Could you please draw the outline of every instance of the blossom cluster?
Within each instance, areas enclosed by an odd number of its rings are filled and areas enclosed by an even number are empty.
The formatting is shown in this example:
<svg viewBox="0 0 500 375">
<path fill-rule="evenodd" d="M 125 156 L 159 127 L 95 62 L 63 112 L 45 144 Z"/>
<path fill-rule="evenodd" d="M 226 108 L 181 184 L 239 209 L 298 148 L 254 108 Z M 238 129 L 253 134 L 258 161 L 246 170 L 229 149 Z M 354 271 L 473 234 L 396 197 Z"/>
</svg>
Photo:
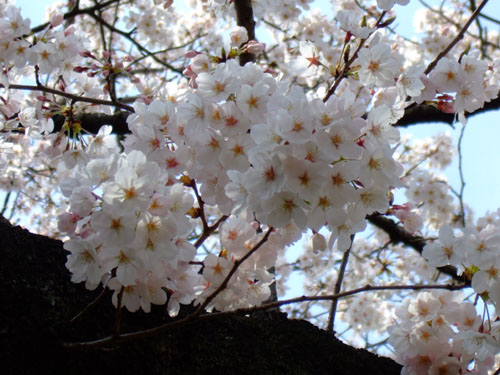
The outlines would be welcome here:
<svg viewBox="0 0 500 375">
<path fill-rule="evenodd" d="M 468 225 L 464 228 L 455 231 L 452 227 L 445 225 L 440 228 L 439 237 L 435 242 L 427 244 L 424 249 L 423 254 L 431 266 L 438 267 L 451 265 L 457 268 L 459 274 L 464 274 L 471 282 L 471 286 L 477 294 L 483 296 L 485 302 L 491 302 L 497 309 L 497 315 L 500 298 L 500 270 L 497 258 L 500 252 L 500 221 L 497 212 L 493 212 L 484 217 L 479 218 L 476 225 Z"/>
<path fill-rule="evenodd" d="M 100 284 L 114 291 L 113 304 L 150 312 L 151 304 L 165 305 L 173 317 L 183 304 L 201 305 L 207 310 L 226 311 L 260 305 L 269 299 L 276 279 L 281 293 L 293 268 L 305 274 L 305 289 L 314 295 L 329 294 L 338 276 L 338 262 L 348 250 L 353 255 L 343 282 L 344 288 L 380 283 L 423 283 L 433 281 L 433 267 L 454 266 L 486 303 L 500 304 L 497 252 L 500 247 L 499 212 L 478 220 L 476 225 L 460 211 L 465 228 L 458 230 L 457 207 L 445 178 L 436 172 L 450 164 L 453 145 L 446 134 L 425 143 L 401 138 L 396 123 L 413 107 L 421 103 L 452 114 L 460 120 L 497 96 L 500 79 L 499 53 L 478 42 L 473 30 L 430 70 L 425 68 L 449 44 L 455 35 L 444 20 L 428 10 L 425 20 L 432 20 L 441 34 L 428 32 L 421 47 L 387 32 L 394 4 L 407 5 L 408 0 L 359 1 L 360 8 L 351 1 L 335 1 L 335 19 L 310 9 L 310 0 L 252 1 L 256 17 L 270 27 L 274 41 L 267 45 L 250 40 L 246 29 L 216 20 L 234 16 L 233 1 L 185 2 L 195 8 L 192 14 L 181 14 L 170 1 L 137 0 L 127 7 L 104 8 L 92 17 L 77 17 L 72 25 L 64 23 L 64 16 L 53 10 L 48 24 L 34 33 L 18 9 L 7 2 L 0 4 L 0 62 L 2 66 L 1 129 L 6 135 L 0 139 L 0 183 L 6 190 L 18 193 L 17 210 L 32 209 L 27 199 L 44 201 L 43 229 L 64 238 L 72 280 L 95 290 Z M 407 374 L 484 373 L 498 350 L 496 325 L 478 317 L 475 308 L 458 294 L 432 292 L 422 294 L 400 305 L 389 337 Z M 378 292 L 339 300 L 340 316 L 360 338 L 365 331 L 381 334 L 389 323 L 393 294 Z M 425 246 L 422 256 L 390 243 L 388 236 L 378 233 L 372 239 L 353 237 L 367 228 L 367 215 L 393 215 L 408 233 L 431 237 L 439 228 L 439 238 Z M 79 116 L 100 112 L 112 116 L 112 107 L 129 110 L 126 135 L 118 142 L 111 126 L 102 126 L 96 135 L 86 135 Z M 286 263 L 285 248 L 306 235 L 311 241 L 295 263 Z M 29 77 L 36 82 L 30 89 L 44 91 L 26 97 L 13 88 Z M 236 59 L 243 53 L 263 53 L 255 62 L 240 66 Z M 404 189 L 408 203 L 394 198 L 396 189 Z M 54 131 L 56 116 L 65 118 L 61 130 Z M 94 6 L 94 2 L 81 0 L 80 7 Z M 90 32 L 102 25 L 100 36 Z M 93 34 L 84 39 L 78 31 Z M 62 196 L 53 196 L 57 185 Z M 57 226 L 49 219 L 57 215 Z"/>
<path fill-rule="evenodd" d="M 486 322 L 478 315 L 475 305 L 464 300 L 464 295 L 460 292 L 434 291 L 420 293 L 414 298 L 407 298 L 396 310 L 397 323 L 389 327 L 390 336 L 389 340 L 397 355 L 396 360 L 405 366 L 402 371 L 402 375 L 428 375 L 468 373 L 473 374 L 486 374 L 493 364 L 495 356 L 500 350 L 499 322 Z"/>
<path fill-rule="evenodd" d="M 124 286 L 124 304 L 132 310 L 138 307 L 140 297 L 143 308 L 149 309 L 149 301 L 159 303 L 165 299 L 164 288 L 179 299 L 191 301 L 197 293 L 195 287 L 205 286 L 204 295 L 220 284 L 234 262 L 259 239 L 251 225 L 253 220 L 274 228 L 298 227 L 302 232 L 308 228 L 318 230 L 327 224 L 331 232 L 330 243 L 342 251 L 349 247 L 351 235 L 365 228 L 365 215 L 390 208 L 386 192 L 399 184 L 400 167 L 392 157 L 389 141 L 398 137 L 390 126 L 387 106 L 379 106 L 364 120 L 348 111 L 357 101 L 333 97 L 325 103 L 317 99 L 309 100 L 298 87 L 281 84 L 253 64 L 240 67 L 233 59 L 206 72 L 197 72 L 197 89 L 175 103 L 155 99 L 151 104 L 135 103 L 135 114 L 127 119 L 131 133 L 123 143 L 125 153 L 118 155 L 114 144 L 108 141 L 110 129 L 104 127 L 85 150 L 68 150 L 63 153 L 59 173 L 67 173 L 63 191 L 69 198 L 70 212 L 61 216 L 60 227 L 73 237 L 65 246 L 71 253 L 68 264 L 75 281 L 86 281 L 88 288 L 96 288 L 105 274 L 113 274 L 108 286 L 118 291 Z M 190 266 L 196 255 L 195 248 L 187 239 L 195 227 L 185 215 L 193 205 L 193 197 L 179 181 L 196 180 L 204 204 L 217 206 L 221 214 L 232 215 L 222 226 L 221 235 L 228 231 L 235 241 L 227 243 L 221 238 L 222 251 L 218 254 L 209 254 L 203 262 L 204 285 L 198 278 L 198 266 Z M 247 276 L 234 276 L 235 281 L 217 299 L 219 309 L 252 304 L 267 299 L 268 285 L 273 280 L 266 270 L 275 264 L 277 250 L 289 243 L 272 238 L 267 245 L 237 270 Z M 169 280 L 183 285 L 178 279 L 191 283 L 190 299 L 178 291 L 185 287 L 168 285 Z M 253 303 L 242 302 L 251 289 L 260 297 L 248 297 Z M 159 294 L 156 300 L 151 295 L 152 291 Z M 179 277 L 189 271 L 189 277 Z"/>
</svg>

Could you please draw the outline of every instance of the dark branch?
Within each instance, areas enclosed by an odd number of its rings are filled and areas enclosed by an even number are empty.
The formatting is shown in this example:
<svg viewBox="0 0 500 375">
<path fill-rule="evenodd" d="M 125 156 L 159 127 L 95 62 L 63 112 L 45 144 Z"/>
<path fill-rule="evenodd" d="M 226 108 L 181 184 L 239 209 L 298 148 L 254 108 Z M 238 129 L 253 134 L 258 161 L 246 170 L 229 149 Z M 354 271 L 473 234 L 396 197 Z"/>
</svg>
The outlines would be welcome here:
<svg viewBox="0 0 500 375">
<path fill-rule="evenodd" d="M 130 113 L 125 111 L 120 111 L 112 115 L 101 113 L 83 113 L 75 116 L 75 120 L 81 122 L 82 128 L 88 132 L 96 134 L 101 126 L 106 125 L 113 125 L 113 133 L 122 135 L 130 133 L 127 123 L 127 119 Z M 54 132 L 60 131 L 65 121 L 65 117 L 62 115 L 56 115 L 52 117 L 54 124 Z"/>
<path fill-rule="evenodd" d="M 75 6 L 68 12 L 63 15 L 64 20 L 71 19 L 79 15 L 86 14 L 90 14 L 96 11 L 102 10 L 108 6 L 118 2 L 121 0 L 110 0 L 103 3 L 94 5 L 94 6 L 82 9 L 77 6 Z M 31 33 L 36 33 L 41 31 L 45 29 L 51 23 L 47 22 L 43 24 L 35 27 L 31 29 Z"/>
<path fill-rule="evenodd" d="M 421 104 L 419 105 L 411 106 L 405 110 L 405 115 L 394 125 L 403 127 L 422 123 L 441 122 L 452 124 L 455 122 L 455 114 L 451 113 L 445 113 L 430 105 Z M 500 97 L 497 98 L 485 103 L 483 107 L 472 113 L 468 113 L 465 115 L 473 116 L 485 112 L 493 110 L 498 110 L 500 107 Z"/>
<path fill-rule="evenodd" d="M 255 40 L 255 22 L 253 16 L 253 9 L 251 4 L 251 0 L 235 0 L 234 3 L 235 8 L 237 17 L 237 24 L 246 28 L 249 40 Z M 255 61 L 256 55 L 249 53 L 243 53 L 239 58 L 241 67 L 244 66 L 247 62 L 251 62 Z"/>
<path fill-rule="evenodd" d="M 172 71 L 182 76 L 182 70 L 177 68 L 165 61 L 158 57 L 157 57 L 155 53 L 148 50 L 144 46 L 131 36 L 131 33 L 122 31 L 113 26 L 97 15 L 93 13 L 86 13 L 91 17 L 99 24 L 102 25 L 110 31 L 120 35 L 125 38 L 129 41 L 141 52 L 150 57 L 155 61 L 160 64 Z"/>
<path fill-rule="evenodd" d="M 98 105 L 103 105 L 110 106 L 123 109 L 133 113 L 134 111 L 133 107 L 122 103 L 116 102 L 100 99 L 81 96 L 54 89 L 52 88 L 40 85 L 24 85 L 12 84 L 7 88 L 2 84 L 0 84 L 0 88 L 12 89 L 17 90 L 38 91 L 52 94 L 70 99 L 74 102 L 81 102 L 93 104 Z"/>
<path fill-rule="evenodd" d="M 456 36 L 453 40 L 428 66 L 424 72 L 427 76 L 435 67 L 438 63 L 440 59 L 447 55 L 447 54 L 463 37 L 469 27 L 479 14 L 482 8 L 487 4 L 488 0 L 483 0 L 479 6 L 474 11 L 469 19 Z"/>
<path fill-rule="evenodd" d="M 114 133 L 121 135 L 130 133 L 126 121 L 131 112 L 126 111 L 119 111 L 111 115 L 100 113 L 86 113 L 75 116 L 75 119 L 79 121 L 85 130 L 92 133 L 97 133 L 100 127 L 104 125 L 112 125 Z M 430 105 L 422 105 L 424 104 L 407 108 L 404 115 L 394 126 L 405 127 L 425 123 L 429 123 L 440 122 L 450 124 L 454 124 L 454 114 L 445 113 Z M 469 115 L 472 116 L 488 111 L 500 109 L 500 97 L 485 104 L 484 107 Z M 52 116 L 55 126 L 54 131 L 59 131 L 64 123 L 65 118 L 61 115 Z"/>
<path fill-rule="evenodd" d="M 421 254 L 426 243 L 425 239 L 419 236 L 415 236 L 406 231 L 392 220 L 377 214 L 374 214 L 367 216 L 367 220 L 373 225 L 387 233 L 392 243 L 396 244 L 400 243 L 404 245 L 412 248 Z M 464 275 L 458 276 L 456 267 L 450 266 L 445 266 L 437 268 L 439 271 L 452 277 L 455 280 L 467 284 L 468 282 Z"/>
</svg>

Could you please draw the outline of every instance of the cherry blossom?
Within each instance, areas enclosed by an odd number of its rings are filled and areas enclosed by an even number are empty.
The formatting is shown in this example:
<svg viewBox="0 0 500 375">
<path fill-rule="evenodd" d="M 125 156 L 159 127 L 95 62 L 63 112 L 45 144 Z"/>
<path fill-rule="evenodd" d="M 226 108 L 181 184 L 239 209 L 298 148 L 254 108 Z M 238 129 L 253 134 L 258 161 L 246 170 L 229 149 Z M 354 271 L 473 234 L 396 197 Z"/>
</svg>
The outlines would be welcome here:
<svg viewBox="0 0 500 375">
<path fill-rule="evenodd" d="M 500 304 L 498 252 L 500 248 L 500 210 L 475 219 L 460 192 L 454 189 L 442 173 L 460 150 L 446 133 L 423 141 L 400 135 L 398 128 L 412 110 L 442 111 L 465 123 L 470 115 L 498 97 L 500 66 L 495 31 L 481 37 L 473 25 L 456 38 L 472 14 L 457 0 L 449 7 L 417 14 L 422 38 L 410 42 L 391 32 L 394 5 L 407 5 L 409 0 L 335 1 L 332 17 L 306 1 L 252 2 L 258 33 L 267 32 L 266 41 L 248 40 L 252 30 L 235 24 L 236 2 L 218 1 L 185 3 L 193 12 L 180 12 L 171 1 L 136 1 L 82 12 L 96 17 L 70 17 L 53 8 L 48 24 L 32 29 L 20 10 L 8 2 L 0 3 L 1 116 L 0 184 L 8 193 L 4 210 L 30 216 L 33 228 L 64 240 L 72 280 L 94 290 L 100 286 L 114 291 L 111 300 L 116 307 L 151 312 L 151 305 L 165 305 L 172 318 L 181 312 L 182 305 L 194 304 L 201 313 L 254 308 L 268 302 L 276 286 L 280 301 L 293 273 L 302 275 L 305 296 L 331 296 L 320 302 L 311 298 L 281 309 L 328 327 L 327 315 L 310 311 L 328 311 L 337 281 L 354 294 L 338 299 L 337 317 L 353 331 L 351 341 L 366 346 L 371 332 L 388 339 L 405 374 L 487 373 L 499 351 L 497 326 L 493 320 Z M 484 315 L 456 289 L 463 288 L 485 304 Z M 288 247 L 300 239 L 304 249 L 299 255 Z M 102 5 L 81 1 L 77 8 Z M 366 286 L 380 286 L 380 290 L 357 290 Z M 410 290 L 434 286 L 417 294 Z"/>
</svg>

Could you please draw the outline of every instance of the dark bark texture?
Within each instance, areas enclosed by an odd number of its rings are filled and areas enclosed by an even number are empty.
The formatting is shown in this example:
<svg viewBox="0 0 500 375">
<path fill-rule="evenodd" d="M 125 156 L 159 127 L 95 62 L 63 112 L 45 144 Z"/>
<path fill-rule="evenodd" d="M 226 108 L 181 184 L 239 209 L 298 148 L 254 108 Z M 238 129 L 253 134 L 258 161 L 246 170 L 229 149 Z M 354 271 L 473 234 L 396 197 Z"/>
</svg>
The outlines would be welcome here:
<svg viewBox="0 0 500 375">
<path fill-rule="evenodd" d="M 0 287 L 3 295 L 0 304 L 0 361 L 2 374 L 107 374 L 291 374 L 400 375 L 401 367 L 390 359 L 377 356 L 366 351 L 355 349 L 337 340 L 332 334 L 317 328 L 306 321 L 289 320 L 282 313 L 269 320 L 260 314 L 253 317 L 235 316 L 202 321 L 168 331 L 155 337 L 121 344 L 117 346 L 84 351 L 65 350 L 62 343 L 98 339 L 112 334 L 115 310 L 111 304 L 110 295 L 106 295 L 100 302 L 77 322 L 71 324 L 69 320 L 91 302 L 100 292 L 86 290 L 82 284 L 73 284 L 65 267 L 66 254 L 60 241 L 33 234 L 19 227 L 14 227 L 0 220 L 1 255 L 0 270 Z M 170 320 L 164 308 L 156 306 L 150 314 L 122 312 L 122 332 L 129 332 L 152 327 Z"/>
<path fill-rule="evenodd" d="M 253 16 L 253 10 L 251 0 L 234 0 L 234 4 L 237 18 L 237 24 L 243 27 L 247 30 L 248 40 L 256 40 L 255 35 L 255 22 Z M 253 54 L 245 52 L 239 58 L 240 65 L 243 66 L 247 63 L 255 61 L 256 56 Z"/>
</svg>

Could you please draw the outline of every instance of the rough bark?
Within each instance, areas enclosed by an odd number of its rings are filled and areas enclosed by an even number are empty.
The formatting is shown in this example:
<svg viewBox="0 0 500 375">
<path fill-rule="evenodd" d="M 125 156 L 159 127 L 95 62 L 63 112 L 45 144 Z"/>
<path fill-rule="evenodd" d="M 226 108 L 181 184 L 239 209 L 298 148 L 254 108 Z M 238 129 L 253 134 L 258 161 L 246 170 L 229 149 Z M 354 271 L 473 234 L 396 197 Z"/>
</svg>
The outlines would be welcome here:
<svg viewBox="0 0 500 375">
<path fill-rule="evenodd" d="M 0 304 L 0 360 L 3 374 L 39 374 L 43 373 L 94 374 L 127 373 L 132 374 L 343 374 L 399 375 L 401 367 L 390 359 L 377 356 L 363 350 L 357 350 L 338 341 L 332 334 L 317 328 L 305 321 L 289 320 L 283 314 L 272 320 L 253 317 L 234 316 L 204 321 L 166 332 L 159 336 L 104 349 L 88 351 L 68 351 L 63 349 L 63 343 L 101 338 L 113 332 L 114 311 L 108 294 L 77 323 L 69 323 L 70 319 L 95 298 L 99 291 L 88 292 L 82 285 L 71 283 L 69 272 L 65 269 L 66 254 L 60 241 L 33 234 L 0 220 L 0 230 L 2 262 L 0 262 L 0 287 L 2 291 L 2 300 Z M 156 307 L 150 314 L 122 312 L 122 331 L 129 332 L 154 326 L 169 320 L 164 307 Z"/>
<path fill-rule="evenodd" d="M 237 18 L 237 24 L 243 27 L 247 30 L 248 40 L 256 40 L 255 35 L 255 23 L 253 15 L 253 10 L 251 0 L 234 0 L 234 4 Z M 240 65 L 243 66 L 247 63 L 255 61 L 256 55 L 249 53 L 243 53 L 239 58 Z"/>
</svg>

